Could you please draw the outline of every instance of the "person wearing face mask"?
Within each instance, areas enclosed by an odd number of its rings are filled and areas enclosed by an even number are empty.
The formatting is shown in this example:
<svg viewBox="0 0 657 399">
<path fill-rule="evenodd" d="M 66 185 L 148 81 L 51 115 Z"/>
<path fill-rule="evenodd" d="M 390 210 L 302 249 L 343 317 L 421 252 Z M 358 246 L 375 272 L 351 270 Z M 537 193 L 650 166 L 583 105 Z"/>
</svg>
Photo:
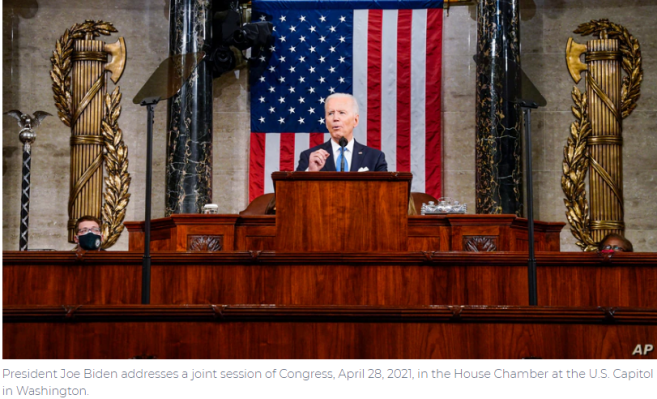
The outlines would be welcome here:
<svg viewBox="0 0 657 399">
<path fill-rule="evenodd" d="M 352 95 L 344 93 L 336 93 L 327 97 L 325 104 L 325 122 L 331 137 L 327 142 L 304 151 L 300 155 L 297 171 L 387 171 L 387 164 L 384 153 L 376 149 L 362 145 L 354 140 L 353 131 L 359 121 L 358 104 Z M 341 169 L 344 163 L 344 170 Z"/>
<path fill-rule="evenodd" d="M 611 234 L 606 235 L 603 239 L 599 244 L 598 251 L 604 254 L 606 253 L 611 254 L 615 252 L 633 252 L 633 246 L 631 242 L 622 236 L 614 233 L 609 233 Z"/>
<path fill-rule="evenodd" d="M 101 229 L 101 221 L 97 218 L 93 216 L 82 216 L 77 220 L 75 229 L 76 233 L 74 240 L 78 245 L 78 250 L 95 251 L 101 250 L 101 245 L 104 238 Z"/>
</svg>

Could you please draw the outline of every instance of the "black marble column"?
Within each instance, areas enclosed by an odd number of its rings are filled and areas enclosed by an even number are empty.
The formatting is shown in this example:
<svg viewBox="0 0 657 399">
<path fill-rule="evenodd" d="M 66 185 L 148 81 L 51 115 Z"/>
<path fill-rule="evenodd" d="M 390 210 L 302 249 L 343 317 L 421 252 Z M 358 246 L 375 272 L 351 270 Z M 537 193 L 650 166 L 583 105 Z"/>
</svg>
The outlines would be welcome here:
<svg viewBox="0 0 657 399">
<path fill-rule="evenodd" d="M 519 9 L 518 0 L 479 0 L 477 20 L 476 123 L 476 213 L 481 214 L 522 214 L 521 135 L 521 110 L 513 103 L 520 88 L 520 50 Z"/>
<path fill-rule="evenodd" d="M 204 205 L 212 201 L 212 75 L 211 70 L 204 61 L 197 68 L 179 94 L 168 100 L 168 106 L 165 214 L 200 213 Z M 170 0 L 170 56 L 203 51 L 203 45 L 211 43 L 211 2 L 207 0 Z"/>
</svg>

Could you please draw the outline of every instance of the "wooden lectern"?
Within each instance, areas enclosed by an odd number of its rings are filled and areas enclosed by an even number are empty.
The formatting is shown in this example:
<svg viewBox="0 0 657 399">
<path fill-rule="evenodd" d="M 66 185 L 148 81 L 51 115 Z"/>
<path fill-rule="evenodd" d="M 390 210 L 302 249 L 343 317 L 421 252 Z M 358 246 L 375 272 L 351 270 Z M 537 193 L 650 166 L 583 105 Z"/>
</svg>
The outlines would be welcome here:
<svg viewBox="0 0 657 399">
<path fill-rule="evenodd" d="M 326 172 L 274 172 L 272 176 L 276 193 L 276 250 L 290 252 L 344 252 L 407 251 L 408 219 L 407 217 L 412 174 L 407 172 L 362 172 L 358 173 Z"/>
</svg>

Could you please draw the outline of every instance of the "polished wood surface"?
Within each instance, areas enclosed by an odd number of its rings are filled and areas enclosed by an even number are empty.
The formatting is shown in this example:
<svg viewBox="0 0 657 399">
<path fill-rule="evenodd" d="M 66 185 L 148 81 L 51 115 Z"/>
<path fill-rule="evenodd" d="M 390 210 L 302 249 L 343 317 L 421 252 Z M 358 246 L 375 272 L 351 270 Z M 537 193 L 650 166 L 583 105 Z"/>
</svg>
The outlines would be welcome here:
<svg viewBox="0 0 657 399">
<path fill-rule="evenodd" d="M 507 359 L 534 358 L 600 359 L 657 358 L 655 350 L 644 356 L 632 355 L 637 344 L 651 342 L 657 334 L 657 310 L 622 308 L 596 308 L 427 306 L 419 307 L 280 306 L 228 305 L 144 306 L 4 306 L 3 313 L 3 353 L 5 358 L 235 358 L 257 359 L 262 358 L 388 359 L 407 358 L 428 359 L 500 358 Z"/>
<path fill-rule="evenodd" d="M 318 253 L 299 254 L 266 251 L 204 253 L 157 252 L 152 254 L 151 304 L 188 304 L 235 303 L 296 305 L 382 305 L 405 306 L 459 304 L 468 305 L 527 305 L 527 254 L 519 252 L 476 253 L 458 252 Z M 133 252 L 108 252 L 86 253 L 82 258 L 71 252 L 3 252 L 3 303 L 7 305 L 117 304 L 139 304 L 140 300 L 142 254 Z M 609 260 L 594 253 L 537 252 L 539 304 L 546 306 L 615 306 L 657 308 L 657 253 L 617 253 Z"/>
<path fill-rule="evenodd" d="M 407 216 L 412 174 L 399 172 L 374 172 L 352 173 L 328 172 L 274 172 L 272 176 L 276 192 L 276 249 L 282 251 L 299 252 L 346 251 L 405 251 L 407 247 Z"/>
<path fill-rule="evenodd" d="M 473 251 L 468 242 L 493 243 L 495 247 L 473 248 L 482 251 L 528 251 L 527 220 L 510 215 L 451 215 L 407 216 L 407 250 L 412 251 Z M 152 220 L 151 251 L 171 251 L 192 252 L 189 236 L 224 237 L 222 251 L 276 250 L 276 215 L 203 215 L 187 214 Z M 560 240 L 559 235 L 565 223 L 535 221 L 535 242 L 537 251 L 560 251 Z M 129 251 L 143 252 L 144 234 L 144 222 L 125 222 L 129 235 Z"/>
</svg>

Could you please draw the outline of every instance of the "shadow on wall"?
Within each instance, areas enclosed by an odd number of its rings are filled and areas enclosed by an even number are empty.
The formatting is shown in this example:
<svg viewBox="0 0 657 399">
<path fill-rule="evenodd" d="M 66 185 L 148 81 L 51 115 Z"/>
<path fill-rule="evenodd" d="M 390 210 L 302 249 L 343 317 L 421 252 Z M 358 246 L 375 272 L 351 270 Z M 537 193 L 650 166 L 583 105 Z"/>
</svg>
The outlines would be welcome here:
<svg viewBox="0 0 657 399">
<path fill-rule="evenodd" d="M 29 19 L 33 18 L 36 14 L 38 10 L 38 2 L 35 0 L 3 0 L 3 7 L 6 9 L 10 9 L 14 12 L 21 17 L 25 19 Z"/>
</svg>

